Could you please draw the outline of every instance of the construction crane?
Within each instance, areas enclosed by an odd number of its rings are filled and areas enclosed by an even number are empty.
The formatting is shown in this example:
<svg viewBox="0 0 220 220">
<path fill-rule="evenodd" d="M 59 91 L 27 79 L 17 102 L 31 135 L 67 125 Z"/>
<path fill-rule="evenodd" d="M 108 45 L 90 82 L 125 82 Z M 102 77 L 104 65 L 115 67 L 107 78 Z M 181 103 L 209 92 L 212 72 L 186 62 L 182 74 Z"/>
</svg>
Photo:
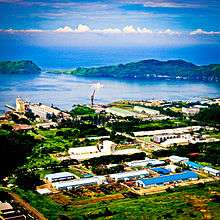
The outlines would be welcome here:
<svg viewBox="0 0 220 220">
<path fill-rule="evenodd" d="M 93 108 L 94 104 L 94 98 L 96 90 L 94 89 L 92 94 L 91 97 L 91 105 Z"/>
<path fill-rule="evenodd" d="M 94 84 L 90 87 L 94 89 L 93 90 L 92 94 L 90 98 L 91 102 L 91 105 L 93 108 L 94 104 L 94 100 L 96 91 L 97 91 L 101 88 L 103 88 L 103 85 L 101 83 L 98 83 Z"/>
</svg>

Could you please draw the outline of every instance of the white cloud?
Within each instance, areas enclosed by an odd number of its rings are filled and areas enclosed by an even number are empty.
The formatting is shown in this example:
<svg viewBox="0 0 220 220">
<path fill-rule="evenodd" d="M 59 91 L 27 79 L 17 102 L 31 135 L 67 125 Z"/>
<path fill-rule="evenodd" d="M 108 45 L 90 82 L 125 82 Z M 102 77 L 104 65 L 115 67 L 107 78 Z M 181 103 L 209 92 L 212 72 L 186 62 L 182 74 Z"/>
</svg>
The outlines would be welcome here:
<svg viewBox="0 0 220 220">
<path fill-rule="evenodd" d="M 44 32 L 44 30 L 38 29 L 17 29 L 19 30 L 13 29 L 0 29 L 0 32 L 13 33 L 40 33 Z"/>
<path fill-rule="evenodd" d="M 153 31 L 149 29 L 145 28 L 139 28 L 138 26 L 137 31 L 138 33 L 151 34 L 153 34 Z"/>
<path fill-rule="evenodd" d="M 98 33 L 111 33 L 109 34 L 113 33 L 112 34 L 122 33 L 122 31 L 120 29 L 116 28 L 108 28 L 104 29 L 94 29 L 93 32 Z"/>
<path fill-rule="evenodd" d="M 220 35 L 220 31 L 206 31 L 202 29 L 197 29 L 195 30 L 191 32 L 190 31 L 190 35 Z"/>
<path fill-rule="evenodd" d="M 122 2 L 130 4 L 140 4 L 144 6 L 144 7 L 159 8 L 195 8 L 202 7 L 202 5 L 192 3 L 178 2 L 171 1 L 157 0 L 152 1 L 138 0 L 121 0 Z"/>
<path fill-rule="evenodd" d="M 62 33 L 74 32 L 74 31 L 71 27 L 67 26 L 63 27 L 62 27 L 55 30 L 55 32 Z"/>
<path fill-rule="evenodd" d="M 79 24 L 76 28 L 73 28 L 69 26 L 60 27 L 60 28 L 53 30 L 32 29 L 25 29 L 27 30 L 19 29 L 0 29 L 0 32 L 13 33 L 74 33 L 82 33 L 80 34 L 87 33 L 107 34 L 131 34 L 150 35 L 177 35 L 182 33 L 175 31 L 168 29 L 158 31 L 149 29 L 145 27 L 138 27 L 136 28 L 131 25 L 126 26 L 123 28 L 111 28 L 113 27 L 96 29 L 91 28 L 88 26 L 83 24 Z"/>
<path fill-rule="evenodd" d="M 131 26 L 126 26 L 123 28 L 123 32 L 125 33 L 129 33 L 127 34 L 132 33 L 137 33 L 137 31 L 134 27 L 130 25 Z"/>
<path fill-rule="evenodd" d="M 142 34 L 151 34 L 155 33 L 151 30 L 146 28 L 147 27 L 141 28 L 139 27 L 135 28 L 131 25 L 129 26 L 127 26 L 122 29 L 122 32 L 127 34 L 134 33 L 139 34 L 137 33 Z"/>
<path fill-rule="evenodd" d="M 171 29 L 167 29 L 165 30 L 160 31 L 157 33 L 161 34 L 172 35 L 178 35 L 181 33 L 177 31 L 172 31 Z"/>
<path fill-rule="evenodd" d="M 87 32 L 91 32 L 91 30 L 89 26 L 81 24 L 77 25 L 79 26 L 74 30 L 74 32 L 81 33 Z"/>
</svg>

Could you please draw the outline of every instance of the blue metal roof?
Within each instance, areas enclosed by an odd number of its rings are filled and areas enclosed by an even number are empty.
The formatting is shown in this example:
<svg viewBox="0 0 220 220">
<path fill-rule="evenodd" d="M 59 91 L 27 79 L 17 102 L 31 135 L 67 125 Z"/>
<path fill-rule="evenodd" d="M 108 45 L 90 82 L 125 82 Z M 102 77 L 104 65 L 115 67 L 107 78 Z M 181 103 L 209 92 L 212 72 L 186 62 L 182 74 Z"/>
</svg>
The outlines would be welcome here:
<svg viewBox="0 0 220 220">
<path fill-rule="evenodd" d="M 171 172 L 167 169 L 159 167 L 155 168 L 150 169 L 160 174 L 164 174 L 165 175 L 170 173 Z"/>
<path fill-rule="evenodd" d="M 177 174 L 163 176 L 157 177 L 146 179 L 142 179 L 137 181 L 137 182 L 141 182 L 145 185 L 153 185 L 166 183 L 170 182 L 174 182 L 180 180 L 185 180 L 193 178 L 198 178 L 198 175 L 195 173 L 191 171 L 185 171 L 185 172 Z"/>
<path fill-rule="evenodd" d="M 197 163 L 190 161 L 186 162 L 185 164 L 192 168 L 198 169 L 203 167 L 203 166 Z"/>
</svg>

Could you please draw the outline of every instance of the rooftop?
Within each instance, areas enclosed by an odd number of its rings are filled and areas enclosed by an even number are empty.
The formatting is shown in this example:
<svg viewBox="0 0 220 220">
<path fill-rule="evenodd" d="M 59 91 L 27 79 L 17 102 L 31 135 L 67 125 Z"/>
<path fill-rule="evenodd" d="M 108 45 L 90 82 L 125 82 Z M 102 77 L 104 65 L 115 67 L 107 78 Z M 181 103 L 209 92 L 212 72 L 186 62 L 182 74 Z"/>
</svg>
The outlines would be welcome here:
<svg viewBox="0 0 220 220">
<path fill-rule="evenodd" d="M 178 181 L 180 180 L 191 179 L 198 178 L 198 175 L 195 173 L 191 171 L 185 171 L 185 172 L 177 174 L 161 176 L 160 177 L 156 177 L 147 179 L 144 179 L 138 180 L 144 183 L 144 185 L 152 185 L 161 184 L 165 183 Z"/>
<path fill-rule="evenodd" d="M 56 179 L 59 178 L 57 179 L 62 178 L 73 176 L 74 178 L 74 174 L 73 174 L 69 172 L 61 172 L 57 173 L 49 174 L 45 175 L 45 178 L 50 179 Z"/>
<path fill-rule="evenodd" d="M 220 170 L 215 169 L 207 166 L 206 166 L 204 167 L 203 168 L 203 169 L 209 172 L 215 173 L 217 173 L 215 174 L 220 173 Z"/>
<path fill-rule="evenodd" d="M 196 168 L 202 168 L 203 166 L 195 162 L 189 161 L 184 164 L 188 165 L 189 167 Z"/>
<path fill-rule="evenodd" d="M 65 188 L 77 186 L 89 184 L 98 183 L 100 181 L 99 178 L 93 177 L 89 178 L 85 178 L 77 179 L 69 181 L 57 182 L 53 183 L 53 186 L 56 188 Z"/>
<path fill-rule="evenodd" d="M 110 174 L 110 177 L 113 178 L 123 178 L 141 175 L 148 175 L 149 173 L 148 171 L 144 170 L 140 170 L 136 171 L 125 172 Z"/>
<path fill-rule="evenodd" d="M 158 173 L 163 174 L 165 175 L 170 173 L 171 172 L 167 169 L 160 167 L 156 167 L 158 168 L 154 168 L 150 169 Z"/>
<path fill-rule="evenodd" d="M 165 134 L 177 134 L 188 133 L 192 131 L 197 131 L 201 129 L 203 127 L 199 126 L 189 126 L 187 127 L 177 128 L 171 129 L 155 130 L 149 131 L 145 131 L 133 132 L 134 136 L 149 136 Z"/>
</svg>

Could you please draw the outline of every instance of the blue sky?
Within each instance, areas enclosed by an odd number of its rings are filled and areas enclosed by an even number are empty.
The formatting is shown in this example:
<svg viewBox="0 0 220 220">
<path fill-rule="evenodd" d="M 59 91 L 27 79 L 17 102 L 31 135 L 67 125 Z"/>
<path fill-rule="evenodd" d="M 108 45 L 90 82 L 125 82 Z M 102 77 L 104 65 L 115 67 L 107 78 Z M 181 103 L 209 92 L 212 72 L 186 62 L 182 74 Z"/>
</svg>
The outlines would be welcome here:
<svg viewBox="0 0 220 220">
<path fill-rule="evenodd" d="M 13 45 L 17 47 L 27 46 L 46 47 L 129 47 L 168 47 L 172 48 L 196 45 L 219 45 L 220 41 L 220 4 L 219 0 L 149 0 L 113 0 L 109 1 L 87 0 L 62 0 L 52 0 L 48 1 L 44 0 L 0 0 L 0 39 L 4 47 Z"/>
</svg>

